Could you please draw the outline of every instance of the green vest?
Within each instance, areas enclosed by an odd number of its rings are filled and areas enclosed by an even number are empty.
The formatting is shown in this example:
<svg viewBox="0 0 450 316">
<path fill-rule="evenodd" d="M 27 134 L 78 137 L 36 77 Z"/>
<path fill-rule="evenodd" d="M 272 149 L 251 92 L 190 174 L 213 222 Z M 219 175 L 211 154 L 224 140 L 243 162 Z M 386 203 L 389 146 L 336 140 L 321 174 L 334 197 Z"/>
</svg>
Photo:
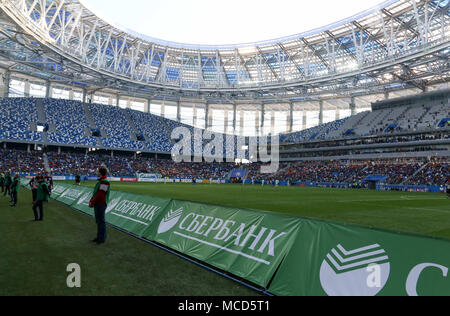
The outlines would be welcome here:
<svg viewBox="0 0 450 316">
<path fill-rule="evenodd" d="M 19 192 L 20 186 L 20 182 L 19 178 L 15 179 L 14 178 L 11 188 L 12 192 Z"/>
<path fill-rule="evenodd" d="M 102 182 L 107 182 L 109 184 L 108 189 L 106 195 L 106 204 L 110 203 L 109 202 L 110 190 L 110 183 L 107 179 L 103 179 L 98 181 L 94 189 L 92 197 L 95 198 L 100 188 L 100 186 Z"/>
<path fill-rule="evenodd" d="M 36 201 L 48 201 L 49 199 L 49 195 L 44 191 L 44 187 L 47 188 L 47 192 L 48 190 L 48 188 L 47 183 L 43 182 L 42 182 L 38 184 L 37 192 Z"/>
<path fill-rule="evenodd" d="M 5 184 L 6 186 L 10 186 L 12 182 L 12 179 L 10 175 L 6 175 L 8 176 L 5 176 Z"/>
</svg>

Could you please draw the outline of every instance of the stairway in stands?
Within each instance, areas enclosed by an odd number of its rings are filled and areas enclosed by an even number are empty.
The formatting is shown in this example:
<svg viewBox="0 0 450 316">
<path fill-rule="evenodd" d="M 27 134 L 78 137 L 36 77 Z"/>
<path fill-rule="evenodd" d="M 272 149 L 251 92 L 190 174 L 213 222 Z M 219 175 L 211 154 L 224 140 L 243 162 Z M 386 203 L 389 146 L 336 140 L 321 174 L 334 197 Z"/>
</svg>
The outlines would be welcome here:
<svg viewBox="0 0 450 316">
<path fill-rule="evenodd" d="M 89 109 L 89 107 L 87 103 L 83 103 L 83 109 L 84 111 L 89 124 L 90 129 L 94 129 L 96 130 L 98 129 L 96 125 L 92 115 Z M 101 134 L 101 135 L 103 138 L 107 138 L 108 137 L 106 132 L 104 130 L 100 130 Z M 102 138 L 98 137 L 96 138 L 99 145 L 103 146 Z M 86 136 L 91 136 L 91 131 L 87 129 L 86 134 L 87 132 Z"/>
<path fill-rule="evenodd" d="M 36 100 L 36 109 L 38 118 L 38 122 L 36 123 L 44 124 L 46 123 L 46 119 L 45 110 L 43 104 L 43 99 L 39 99 L 41 98 L 37 99 Z M 47 144 L 48 142 L 48 136 L 47 132 L 42 132 L 42 140 L 44 144 Z"/>
<path fill-rule="evenodd" d="M 137 128 L 134 122 L 131 118 L 130 114 L 128 110 L 124 110 L 123 112 L 125 117 L 126 118 L 128 123 L 132 130 L 132 134 L 130 136 L 131 139 L 135 141 L 137 141 L 137 139 L 136 135 L 140 134 L 140 133 Z M 144 137 L 146 138 L 145 134 Z"/>
<path fill-rule="evenodd" d="M 404 181 L 401 184 L 403 185 L 407 183 L 408 181 L 412 179 L 428 166 L 430 164 L 429 162 L 425 162 L 414 174 L 409 177 Z"/>
<path fill-rule="evenodd" d="M 44 153 L 43 156 L 44 168 L 46 172 L 50 174 L 51 172 L 51 171 L 48 158 L 47 154 Z"/>
<path fill-rule="evenodd" d="M 38 118 L 38 123 L 42 123 L 42 124 L 46 123 L 45 109 L 44 108 L 43 103 L 43 99 L 36 99 L 36 107 Z"/>
</svg>

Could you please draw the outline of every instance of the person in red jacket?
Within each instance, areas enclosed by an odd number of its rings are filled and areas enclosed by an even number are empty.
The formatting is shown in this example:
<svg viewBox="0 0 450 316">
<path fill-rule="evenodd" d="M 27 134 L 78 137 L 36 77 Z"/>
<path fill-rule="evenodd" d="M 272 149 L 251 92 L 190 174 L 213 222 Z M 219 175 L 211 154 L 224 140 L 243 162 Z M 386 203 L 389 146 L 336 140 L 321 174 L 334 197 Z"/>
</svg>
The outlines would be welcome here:
<svg viewBox="0 0 450 316">
<path fill-rule="evenodd" d="M 93 192 L 92 198 L 89 206 L 94 209 L 97 226 L 97 237 L 92 241 L 98 244 L 102 244 L 106 242 L 107 233 L 106 232 L 106 225 L 105 218 L 107 205 L 109 200 L 110 190 L 110 184 L 107 178 L 107 169 L 104 167 L 100 167 L 98 170 L 98 176 L 99 178 Z"/>
</svg>

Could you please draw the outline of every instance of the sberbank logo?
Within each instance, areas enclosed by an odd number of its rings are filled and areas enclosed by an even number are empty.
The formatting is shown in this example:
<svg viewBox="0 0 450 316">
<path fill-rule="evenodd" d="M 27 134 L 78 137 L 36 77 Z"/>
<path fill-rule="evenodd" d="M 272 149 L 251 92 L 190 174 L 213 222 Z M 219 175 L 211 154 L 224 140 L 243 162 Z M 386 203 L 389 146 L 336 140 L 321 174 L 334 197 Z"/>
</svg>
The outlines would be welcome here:
<svg viewBox="0 0 450 316">
<path fill-rule="evenodd" d="M 117 205 L 120 201 L 121 199 L 120 197 L 115 199 L 114 199 L 109 203 L 105 212 L 107 214 L 113 210 Z"/>
<path fill-rule="evenodd" d="M 92 194 L 88 192 L 89 193 L 86 193 L 81 197 L 77 203 L 77 205 L 81 205 L 85 203 L 89 198 L 90 200 L 90 198 Z"/>
<path fill-rule="evenodd" d="M 353 250 L 346 250 L 341 244 L 329 252 L 322 264 L 320 271 L 320 279 L 323 290 L 330 296 L 375 296 L 384 288 L 389 278 L 390 272 L 390 267 L 389 258 L 384 250 L 377 244 Z"/>
<path fill-rule="evenodd" d="M 172 210 L 166 214 L 166 215 L 161 222 L 158 229 L 158 234 L 161 234 L 167 232 L 173 228 L 177 224 L 181 217 L 183 213 L 183 208 L 181 208 L 177 210 Z"/>
<path fill-rule="evenodd" d="M 53 193 L 58 194 L 62 194 L 66 188 L 62 186 L 56 185 L 52 192 Z"/>
</svg>

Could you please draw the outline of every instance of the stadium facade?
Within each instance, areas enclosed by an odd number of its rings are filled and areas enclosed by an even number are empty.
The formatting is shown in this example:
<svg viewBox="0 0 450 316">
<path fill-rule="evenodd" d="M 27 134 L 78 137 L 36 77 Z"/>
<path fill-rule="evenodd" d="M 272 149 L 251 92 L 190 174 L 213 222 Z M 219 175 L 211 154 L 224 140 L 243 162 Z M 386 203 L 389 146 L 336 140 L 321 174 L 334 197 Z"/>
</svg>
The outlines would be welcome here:
<svg viewBox="0 0 450 316">
<path fill-rule="evenodd" d="M 348 19 L 312 31 L 263 42 L 234 45 L 204 46 L 169 42 L 149 37 L 107 22 L 80 2 L 63 0 L 47 1 L 8 0 L 1 3 L 1 59 L 3 96 L 15 95 L 64 98 L 128 107 L 160 115 L 192 125 L 221 132 L 250 136 L 264 134 L 293 132 L 346 117 L 368 109 L 374 101 L 448 87 L 450 25 L 449 20 L 449 1 L 388 1 Z"/>
</svg>

